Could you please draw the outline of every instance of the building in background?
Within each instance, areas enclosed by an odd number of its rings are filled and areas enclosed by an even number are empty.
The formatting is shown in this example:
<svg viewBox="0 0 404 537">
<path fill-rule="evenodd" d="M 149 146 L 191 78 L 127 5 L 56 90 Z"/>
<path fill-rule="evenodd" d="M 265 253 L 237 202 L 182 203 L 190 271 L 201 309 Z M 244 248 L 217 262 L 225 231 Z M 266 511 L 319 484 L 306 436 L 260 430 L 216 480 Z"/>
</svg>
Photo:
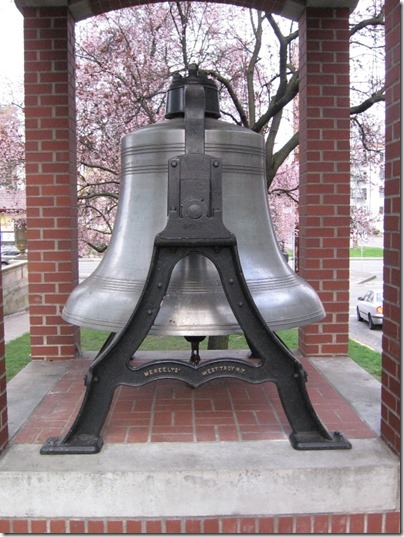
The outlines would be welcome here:
<svg viewBox="0 0 404 537">
<path fill-rule="evenodd" d="M 378 155 L 371 160 L 370 159 L 365 162 L 353 162 L 351 165 L 351 208 L 360 209 L 367 214 L 369 221 L 369 228 L 381 233 L 383 232 L 384 204 L 384 178 L 385 174 L 384 165 L 384 152 L 380 151 Z"/>
<path fill-rule="evenodd" d="M 16 190 L 11 192 L 3 190 L 0 190 L 0 237 L 1 245 L 14 245 L 16 240 L 16 230 L 24 228 L 26 219 L 25 190 Z"/>
</svg>

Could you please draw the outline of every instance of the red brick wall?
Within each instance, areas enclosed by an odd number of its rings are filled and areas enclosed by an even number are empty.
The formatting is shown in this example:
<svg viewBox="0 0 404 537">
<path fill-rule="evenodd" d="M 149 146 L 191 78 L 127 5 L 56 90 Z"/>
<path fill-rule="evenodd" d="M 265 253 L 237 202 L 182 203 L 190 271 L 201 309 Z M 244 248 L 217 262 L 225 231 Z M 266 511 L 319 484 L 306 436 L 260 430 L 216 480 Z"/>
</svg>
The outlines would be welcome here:
<svg viewBox="0 0 404 537">
<path fill-rule="evenodd" d="M 386 0 L 386 110 L 385 202 L 384 241 L 384 309 L 383 343 L 382 364 L 382 414 L 381 435 L 396 453 L 400 453 L 400 358 L 401 354 L 400 319 L 400 288 L 401 272 L 400 268 L 401 250 L 400 221 L 400 153 L 400 92 L 401 88 L 400 55 L 400 4 L 398 0 Z"/>
<path fill-rule="evenodd" d="M 396 534 L 400 533 L 400 517 L 398 512 L 389 512 L 385 513 L 325 514 L 318 515 L 314 514 L 287 516 L 246 517 L 238 516 L 230 517 L 151 519 L 69 519 L 0 519 L 0 532 L 7 533 L 101 533 L 117 534 L 126 533 L 138 534 L 143 533 L 174 533 L 179 534 L 204 533 L 211 534 L 226 533 L 239 534 L 312 533 L 371 533 L 376 534 L 385 533 Z"/>
<path fill-rule="evenodd" d="M 0 268 L 0 453 L 4 448 L 8 440 L 8 428 L 7 405 L 6 382 L 5 357 L 4 330 L 3 315 L 4 311 L 3 306 L 2 279 L 2 274 Z M 1 258 L 1 252 L 0 254 L 0 260 Z"/>
<path fill-rule="evenodd" d="M 24 12 L 25 64 L 26 148 L 26 178 L 30 316 L 32 358 L 56 359 L 73 358 L 78 338 L 78 330 L 64 323 L 59 316 L 69 294 L 78 281 L 77 211 L 76 188 L 76 155 L 74 85 L 74 23 L 71 19 L 66 8 L 26 8 Z"/>
<path fill-rule="evenodd" d="M 335 356 L 348 354 L 349 315 L 349 235 L 350 213 L 349 96 L 349 9 L 312 9 L 308 8 L 299 22 L 300 44 L 299 112 L 300 153 L 299 254 L 299 272 L 317 290 L 326 310 L 327 316 L 321 323 L 300 329 L 299 347 L 302 354 L 310 356 Z"/>
</svg>

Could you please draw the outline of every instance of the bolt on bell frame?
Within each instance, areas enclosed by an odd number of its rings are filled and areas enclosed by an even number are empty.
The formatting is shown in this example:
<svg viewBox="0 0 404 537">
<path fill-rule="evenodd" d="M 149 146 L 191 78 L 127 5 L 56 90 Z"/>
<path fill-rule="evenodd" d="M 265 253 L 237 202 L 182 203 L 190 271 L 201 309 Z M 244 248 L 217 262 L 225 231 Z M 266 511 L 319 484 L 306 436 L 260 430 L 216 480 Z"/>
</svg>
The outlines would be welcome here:
<svg viewBox="0 0 404 537">
<path fill-rule="evenodd" d="M 110 408 L 114 392 L 119 385 L 140 386 L 161 379 L 173 379 L 182 381 L 195 388 L 211 380 L 221 378 L 233 378 L 255 384 L 271 381 L 275 383 L 292 432 L 289 437 L 292 447 L 302 450 L 351 449 L 351 443 L 339 432 L 329 433 L 314 410 L 306 389 L 307 375 L 300 362 L 266 324 L 255 304 L 243 274 L 237 247 L 237 237 L 224 226 L 222 215 L 222 166 L 221 159 L 205 154 L 205 93 L 202 84 L 192 83 L 184 86 L 185 138 L 185 153 L 168 160 L 168 214 L 167 225 L 155 238 L 149 272 L 139 301 L 123 330 L 109 337 L 85 376 L 86 390 L 82 405 L 72 426 L 64 438 L 50 437 L 41 448 L 41 454 L 96 454 L 102 449 L 103 441 L 100 433 Z M 200 360 L 198 349 L 198 338 L 187 338 L 192 344 L 192 354 L 189 362 L 177 359 L 160 359 L 136 366 L 136 352 L 153 325 L 169 286 L 171 274 L 177 263 L 191 253 L 207 257 L 217 269 L 226 298 L 246 338 L 256 360 L 250 361 L 228 357 Z"/>
</svg>

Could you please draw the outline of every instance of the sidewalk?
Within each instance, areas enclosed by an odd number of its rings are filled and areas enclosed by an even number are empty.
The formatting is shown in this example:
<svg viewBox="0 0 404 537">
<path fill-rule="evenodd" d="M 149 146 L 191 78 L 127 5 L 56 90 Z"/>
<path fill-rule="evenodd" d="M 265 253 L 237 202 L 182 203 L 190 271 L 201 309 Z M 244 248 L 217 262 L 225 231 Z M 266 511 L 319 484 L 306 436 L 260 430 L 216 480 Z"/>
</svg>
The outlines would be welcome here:
<svg viewBox="0 0 404 537">
<path fill-rule="evenodd" d="M 25 310 L 4 317 L 4 322 L 5 342 L 6 344 L 10 341 L 19 337 L 26 333 L 28 333 L 30 329 L 28 312 Z"/>
</svg>

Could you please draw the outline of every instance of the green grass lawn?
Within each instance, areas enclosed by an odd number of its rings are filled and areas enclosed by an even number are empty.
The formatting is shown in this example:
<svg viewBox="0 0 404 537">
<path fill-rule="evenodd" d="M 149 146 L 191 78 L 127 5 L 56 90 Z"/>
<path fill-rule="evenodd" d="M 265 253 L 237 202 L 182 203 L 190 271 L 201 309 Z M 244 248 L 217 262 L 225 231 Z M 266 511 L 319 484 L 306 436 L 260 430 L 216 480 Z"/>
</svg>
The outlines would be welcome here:
<svg viewBox="0 0 404 537">
<path fill-rule="evenodd" d="M 348 351 L 350 358 L 376 378 L 381 382 L 381 354 L 357 342 L 350 339 L 348 346 Z"/>
<path fill-rule="evenodd" d="M 350 251 L 350 257 L 369 257 L 382 258 L 383 256 L 383 252 L 384 252 L 383 248 L 377 247 L 365 247 L 361 248 L 359 247 L 357 248 L 351 248 Z"/>
<path fill-rule="evenodd" d="M 30 362 L 30 343 L 29 334 L 26 334 L 10 342 L 6 346 L 6 373 L 7 381 L 11 380 L 21 369 Z M 357 363 L 380 381 L 381 377 L 381 355 L 365 346 L 349 339 L 349 356 Z M 190 345 L 183 337 L 173 337 L 147 336 L 140 348 L 144 350 L 190 350 Z M 86 329 L 81 329 L 81 342 L 83 350 L 88 351 L 98 351 L 108 336 L 108 332 L 103 332 Z M 297 348 L 298 342 L 298 329 L 291 329 L 277 332 L 278 335 L 291 350 Z M 231 335 L 229 339 L 229 349 L 243 349 L 248 348 L 245 339 L 243 335 Z M 207 348 L 207 337 L 201 344 L 200 348 L 203 350 Z"/>
<path fill-rule="evenodd" d="M 6 362 L 6 377 L 7 381 L 11 380 L 17 373 L 31 361 L 30 354 L 30 339 L 29 334 L 24 334 L 23 336 L 11 341 L 5 346 Z"/>
<path fill-rule="evenodd" d="M 363 257 L 364 258 L 383 258 L 384 253 L 384 249 L 379 247 L 359 247 L 357 248 L 350 248 L 349 253 L 350 257 L 359 258 Z M 289 260 L 293 260 L 293 251 L 288 249 L 289 256 Z"/>
<path fill-rule="evenodd" d="M 140 349 L 149 351 L 156 350 L 190 350 L 190 344 L 182 337 L 176 337 L 154 336 L 148 335 L 140 347 Z M 81 329 L 81 342 L 83 350 L 90 351 L 99 350 L 108 336 L 108 332 L 97 331 L 86 329 Z M 279 336 L 289 348 L 296 348 L 298 343 L 298 335 L 297 330 L 286 330 L 277 332 Z M 234 334 L 229 337 L 229 349 L 235 350 L 249 348 L 243 335 Z M 200 350 L 206 350 L 208 339 L 206 338 L 200 345 Z"/>
</svg>

